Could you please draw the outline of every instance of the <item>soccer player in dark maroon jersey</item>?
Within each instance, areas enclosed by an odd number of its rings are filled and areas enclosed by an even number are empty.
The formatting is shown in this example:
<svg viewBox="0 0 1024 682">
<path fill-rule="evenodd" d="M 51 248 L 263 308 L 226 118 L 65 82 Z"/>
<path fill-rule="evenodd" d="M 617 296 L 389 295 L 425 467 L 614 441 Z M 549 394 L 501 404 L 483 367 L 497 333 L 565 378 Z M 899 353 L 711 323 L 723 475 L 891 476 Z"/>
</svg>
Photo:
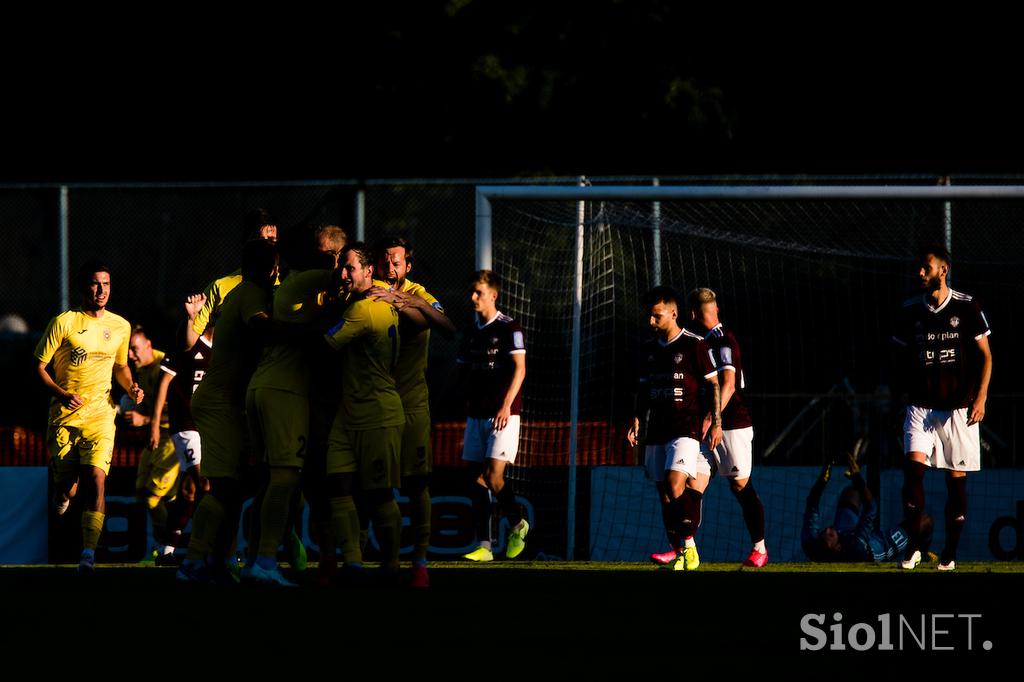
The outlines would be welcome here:
<svg viewBox="0 0 1024 682">
<path fill-rule="evenodd" d="M 207 485 L 200 475 L 201 453 L 201 443 L 198 431 L 191 415 L 191 396 L 204 377 L 212 355 L 214 325 L 207 326 L 197 343 L 188 351 L 179 351 L 165 355 L 159 367 L 162 376 L 154 406 L 151 428 L 151 445 L 159 435 L 158 430 L 161 416 L 166 408 L 171 436 L 180 467 L 180 495 L 170 507 L 167 526 L 167 542 L 174 547 L 179 546 L 184 529 L 192 515 L 199 491 Z M 196 309 L 195 304 L 186 303 L 186 311 Z M 186 320 L 184 327 L 192 321 Z"/>
<path fill-rule="evenodd" d="M 514 462 L 518 453 L 522 397 L 521 389 L 526 373 L 526 349 L 521 325 L 497 310 L 496 303 L 501 283 L 492 271 L 482 270 L 475 273 L 470 283 L 475 320 L 465 331 L 457 358 L 462 377 L 467 385 L 467 421 L 462 458 L 472 464 L 471 501 L 478 546 L 464 557 L 476 561 L 491 561 L 493 557 L 490 536 L 490 493 L 495 496 L 509 525 L 505 557 L 514 558 L 523 551 L 529 526 L 511 488 L 505 485 L 504 474 L 506 464 Z"/>
<path fill-rule="evenodd" d="M 763 567 L 768 559 L 765 543 L 764 507 L 751 482 L 753 427 L 751 417 L 743 398 L 744 380 L 742 356 L 738 342 L 731 331 L 723 326 L 720 320 L 716 294 L 710 288 L 697 288 L 688 295 L 692 331 L 703 337 L 713 355 L 718 374 L 721 392 L 723 439 L 721 444 L 705 454 L 714 456 L 719 473 L 729 480 L 730 488 L 740 505 L 753 547 L 743 566 Z"/>
<path fill-rule="evenodd" d="M 657 485 L 667 534 L 675 555 L 671 562 L 674 570 L 695 570 L 699 565 L 699 557 L 693 535 L 700 524 L 702 496 L 710 477 L 710 465 L 700 446 L 704 433 L 705 410 L 699 399 L 701 383 L 706 381 L 711 387 L 709 445 L 714 450 L 722 441 L 721 399 L 717 370 L 703 338 L 679 326 L 678 318 L 679 297 L 670 287 L 660 286 L 649 292 L 646 299 L 650 325 L 655 331 L 655 338 L 645 344 L 637 398 L 637 409 L 627 434 L 627 440 L 634 447 L 639 441 L 641 417 L 648 413 L 645 456 L 648 475 Z"/>
<path fill-rule="evenodd" d="M 990 327 L 979 303 L 971 296 L 949 288 L 947 281 L 952 259 L 945 248 L 937 246 L 924 252 L 918 274 L 924 294 L 905 301 L 893 339 L 901 351 L 900 363 L 905 370 L 908 400 L 904 429 L 904 450 L 907 455 L 903 491 L 904 522 L 913 534 L 900 567 L 912 570 L 921 560 L 920 529 L 925 500 L 923 478 L 926 467 L 947 469 L 947 500 L 945 508 L 945 543 L 938 566 L 939 570 L 955 570 L 957 548 L 964 524 L 966 509 L 966 473 L 980 470 L 980 447 L 979 424 L 985 416 L 985 406 L 992 369 L 992 357 L 988 340 Z"/>
</svg>

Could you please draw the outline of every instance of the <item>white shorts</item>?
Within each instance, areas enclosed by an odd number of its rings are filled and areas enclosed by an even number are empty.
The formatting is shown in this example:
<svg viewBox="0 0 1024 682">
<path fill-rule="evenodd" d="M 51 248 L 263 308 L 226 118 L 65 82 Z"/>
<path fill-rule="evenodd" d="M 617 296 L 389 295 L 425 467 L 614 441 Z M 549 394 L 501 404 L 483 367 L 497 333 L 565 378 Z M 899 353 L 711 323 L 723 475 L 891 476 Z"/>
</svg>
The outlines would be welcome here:
<svg viewBox="0 0 1024 682">
<path fill-rule="evenodd" d="M 951 410 L 939 410 L 911 405 L 907 407 L 906 417 L 904 425 L 904 453 L 919 452 L 927 454 L 926 465 L 930 467 L 960 471 L 980 471 L 980 427 L 978 423 L 968 426 L 968 407 Z"/>
<path fill-rule="evenodd" d="M 714 450 L 713 454 L 717 467 L 718 474 L 727 478 L 744 479 L 749 478 L 752 470 L 752 450 L 753 426 L 744 428 L 724 430 L 722 443 Z M 710 459 L 712 454 L 708 448 L 708 443 L 705 439 L 701 444 L 703 454 Z"/>
<path fill-rule="evenodd" d="M 699 473 L 710 477 L 711 469 L 708 459 L 701 451 L 699 440 L 687 437 L 680 437 L 660 445 L 647 445 L 645 451 L 645 462 L 648 476 L 652 481 L 663 481 L 668 470 L 685 473 L 692 478 L 696 478 Z"/>
<path fill-rule="evenodd" d="M 182 472 L 200 464 L 201 460 L 201 450 L 200 435 L 198 431 L 192 430 L 173 433 L 171 437 Z"/>
<path fill-rule="evenodd" d="M 514 463 L 518 452 L 520 431 L 520 415 L 511 415 L 504 430 L 496 431 L 492 428 L 493 418 L 467 418 L 462 459 L 467 461 L 482 462 L 487 458 Z"/>
</svg>

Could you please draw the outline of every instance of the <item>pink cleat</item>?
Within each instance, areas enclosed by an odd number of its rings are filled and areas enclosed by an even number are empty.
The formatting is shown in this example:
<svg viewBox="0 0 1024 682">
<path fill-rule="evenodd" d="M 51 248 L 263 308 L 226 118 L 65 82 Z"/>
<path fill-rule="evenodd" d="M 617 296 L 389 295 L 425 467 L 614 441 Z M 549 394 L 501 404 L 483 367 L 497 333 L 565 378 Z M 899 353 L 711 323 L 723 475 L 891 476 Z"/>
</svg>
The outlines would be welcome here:
<svg viewBox="0 0 1024 682">
<path fill-rule="evenodd" d="M 671 549 L 663 553 L 654 553 L 650 555 L 650 560 L 655 563 L 661 565 L 668 565 L 675 561 L 678 555 L 674 549 Z"/>
<path fill-rule="evenodd" d="M 759 568 L 765 566 L 768 562 L 768 557 L 767 552 L 758 552 L 757 550 L 753 550 L 747 558 L 743 561 L 742 566 L 749 567 L 755 567 Z"/>
</svg>

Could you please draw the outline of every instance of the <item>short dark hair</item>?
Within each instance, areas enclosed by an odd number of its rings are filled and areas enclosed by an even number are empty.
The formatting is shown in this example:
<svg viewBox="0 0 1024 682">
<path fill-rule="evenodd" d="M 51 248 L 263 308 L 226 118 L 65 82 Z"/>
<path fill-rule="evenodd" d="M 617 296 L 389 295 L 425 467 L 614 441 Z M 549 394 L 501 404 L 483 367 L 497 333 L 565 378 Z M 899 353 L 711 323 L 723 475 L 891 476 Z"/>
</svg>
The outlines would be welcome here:
<svg viewBox="0 0 1024 682">
<path fill-rule="evenodd" d="M 501 292 L 501 282 L 497 275 L 492 270 L 486 269 L 482 269 L 473 273 L 469 281 L 470 285 L 481 283 L 486 285 L 497 293 Z"/>
<path fill-rule="evenodd" d="M 383 258 L 387 249 L 400 247 L 404 249 L 405 253 L 405 259 L 406 263 L 412 263 L 413 259 L 413 250 L 408 240 L 400 236 L 394 235 L 392 236 L 386 236 L 377 243 L 376 251 L 379 258 Z"/>
<path fill-rule="evenodd" d="M 664 285 L 660 285 L 651 289 L 644 298 L 645 304 L 649 309 L 659 303 L 672 304 L 679 308 L 679 296 L 675 289 L 669 286 Z"/>
<path fill-rule="evenodd" d="M 935 242 L 924 247 L 920 253 L 922 260 L 926 258 L 930 255 L 941 261 L 951 268 L 952 262 L 951 256 L 947 248 L 941 243 Z"/>
<path fill-rule="evenodd" d="M 374 255 L 365 242 L 359 241 L 346 244 L 339 258 L 339 262 L 346 260 L 349 252 L 356 252 L 359 263 L 364 268 L 374 266 Z"/>
<path fill-rule="evenodd" d="M 243 220 L 243 229 L 242 236 L 243 242 L 260 238 L 260 231 L 264 226 L 271 225 L 277 226 L 278 223 L 269 210 L 262 208 L 254 208 L 247 212 Z"/>
<path fill-rule="evenodd" d="M 91 285 L 93 276 L 96 272 L 105 272 L 111 275 L 111 269 L 105 262 L 98 259 L 89 259 L 81 265 L 76 274 L 76 285 L 80 291 L 87 291 Z"/>
<path fill-rule="evenodd" d="M 269 241 L 257 238 L 248 241 L 243 245 L 242 264 L 242 275 L 244 280 L 253 280 L 261 278 L 279 262 L 279 253 L 276 245 Z"/>
<path fill-rule="evenodd" d="M 132 328 L 130 336 L 141 335 L 149 339 L 149 336 L 145 330 L 142 324 L 135 324 Z"/>
</svg>

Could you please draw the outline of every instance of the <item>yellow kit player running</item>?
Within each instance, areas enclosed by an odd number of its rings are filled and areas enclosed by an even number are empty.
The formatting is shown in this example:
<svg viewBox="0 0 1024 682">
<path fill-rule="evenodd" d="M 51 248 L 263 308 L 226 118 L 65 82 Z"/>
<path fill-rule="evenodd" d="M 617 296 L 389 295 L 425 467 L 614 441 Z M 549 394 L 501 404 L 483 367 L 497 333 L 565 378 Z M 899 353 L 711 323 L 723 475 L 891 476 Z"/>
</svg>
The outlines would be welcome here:
<svg viewBox="0 0 1024 682">
<path fill-rule="evenodd" d="M 202 382 L 196 390 L 192 402 L 192 415 L 201 438 L 203 453 L 203 475 L 210 481 L 210 491 L 203 498 L 193 514 L 193 529 L 186 557 L 177 574 L 178 580 L 189 582 L 207 582 L 210 567 L 219 572 L 237 530 L 241 503 L 241 474 L 248 450 L 245 415 L 245 393 L 250 377 L 258 362 L 264 338 L 269 331 L 271 323 L 269 313 L 271 292 L 278 270 L 277 248 L 266 240 L 252 240 L 243 249 L 243 281 L 223 303 L 216 327 L 217 351 Z M 191 318 L 201 305 L 201 297 L 186 307 Z"/>
<path fill-rule="evenodd" d="M 155 557 L 158 563 L 168 562 L 173 557 L 174 546 L 167 541 L 166 532 L 168 520 L 168 508 L 166 502 L 177 495 L 179 464 L 170 435 L 168 418 L 166 412 L 157 416 L 157 429 L 149 429 L 151 434 L 155 431 L 157 437 L 149 439 L 148 445 L 140 454 L 135 485 L 137 499 L 146 506 L 149 513 L 157 546 Z M 154 349 L 151 341 L 141 326 L 137 324 L 132 330 L 129 347 L 129 361 L 134 368 L 137 382 L 142 388 L 147 398 L 135 409 L 125 411 L 123 417 L 127 426 L 139 429 L 150 426 L 155 412 L 155 402 L 160 392 L 161 373 L 160 365 L 165 356 L 164 352 Z"/>
<path fill-rule="evenodd" d="M 294 496 L 298 491 L 309 440 L 310 409 L 308 396 L 310 368 L 301 333 L 322 316 L 327 291 L 331 288 L 334 256 L 317 251 L 304 255 L 299 265 L 307 269 L 301 271 L 293 270 L 277 289 L 273 299 L 273 317 L 276 341 L 264 348 L 260 362 L 249 383 L 246 398 L 246 413 L 252 450 L 257 460 L 269 468 L 267 485 L 258 510 L 259 518 L 258 557 L 241 572 L 242 577 L 256 582 L 293 586 L 280 572 L 277 561 L 277 550 L 285 534 Z"/>
<path fill-rule="evenodd" d="M 426 374 L 431 326 L 448 336 L 454 335 L 455 327 L 447 317 L 441 304 L 421 285 L 406 278 L 412 268 L 413 254 L 410 244 L 400 236 L 384 239 L 377 250 L 379 261 L 378 275 L 387 282 L 389 288 L 373 287 L 369 296 L 391 303 L 399 312 L 401 344 L 395 375 L 405 414 L 405 419 L 400 456 L 401 462 L 401 494 L 409 499 L 410 523 L 413 533 L 412 587 L 428 587 L 427 554 L 430 542 L 431 501 L 428 484 L 432 469 L 431 422 Z"/>
<path fill-rule="evenodd" d="M 38 376 L 52 396 L 48 420 L 47 443 L 54 477 L 56 514 L 63 515 L 82 484 L 82 534 L 83 546 L 78 572 L 90 576 L 94 570 L 95 552 L 105 519 L 105 480 L 110 468 L 115 430 L 116 409 L 110 397 L 111 375 L 136 403 L 142 402 L 145 393 L 133 380 L 127 365 L 130 325 L 124 318 L 106 310 L 110 292 L 110 268 L 98 261 L 89 261 L 79 270 L 76 282 L 82 294 L 82 306 L 53 317 L 34 351 Z M 54 377 L 47 370 L 52 361 Z"/>
<path fill-rule="evenodd" d="M 347 245 L 341 256 L 341 279 L 351 295 L 343 319 L 327 332 L 327 345 L 344 353 L 343 398 L 328 440 L 327 469 L 333 532 L 342 552 L 345 569 L 351 575 L 362 575 L 359 517 L 354 498 L 358 488 L 366 502 L 381 549 L 383 576 L 397 575 L 400 547 L 401 515 L 392 490 L 400 484 L 399 453 L 405 417 L 393 374 L 399 351 L 398 313 L 391 305 L 366 297 L 372 283 L 374 268 L 371 255 L 364 243 L 358 242 Z"/>
</svg>

